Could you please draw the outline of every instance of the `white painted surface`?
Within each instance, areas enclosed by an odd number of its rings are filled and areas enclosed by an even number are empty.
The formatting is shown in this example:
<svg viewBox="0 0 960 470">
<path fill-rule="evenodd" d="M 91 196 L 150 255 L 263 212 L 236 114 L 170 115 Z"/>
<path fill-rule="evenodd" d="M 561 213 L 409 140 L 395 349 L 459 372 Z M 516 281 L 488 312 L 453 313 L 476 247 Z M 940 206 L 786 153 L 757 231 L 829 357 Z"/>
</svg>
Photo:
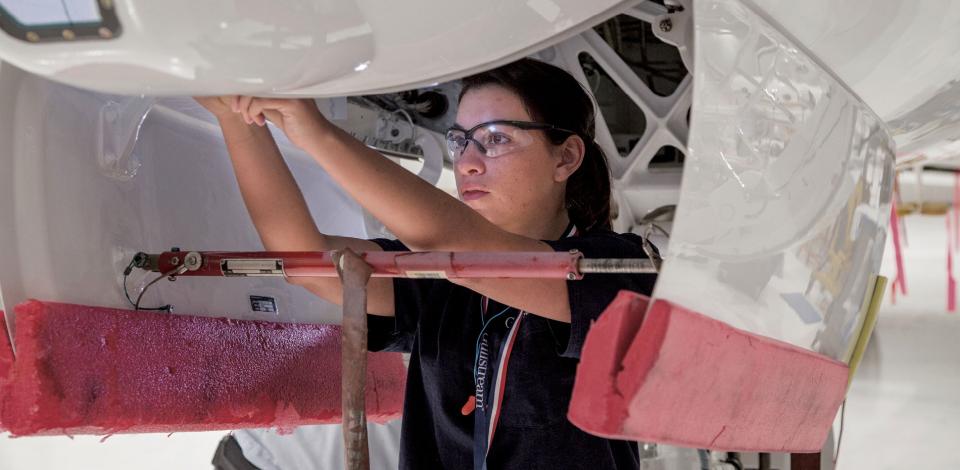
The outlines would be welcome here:
<svg viewBox="0 0 960 470">
<path fill-rule="evenodd" d="M 26 70 L 78 86 L 115 93 L 152 94 L 296 93 L 317 96 L 339 96 L 392 88 L 404 88 L 442 80 L 519 57 L 601 21 L 630 0 L 603 0 L 584 2 L 578 0 L 500 1 L 479 4 L 465 0 L 418 0 L 399 2 L 384 0 L 358 0 L 348 1 L 292 0 L 280 5 L 243 1 L 195 2 L 190 0 L 117 0 L 113 1 L 123 32 L 116 39 L 32 44 L 0 33 L 0 57 Z"/>
</svg>

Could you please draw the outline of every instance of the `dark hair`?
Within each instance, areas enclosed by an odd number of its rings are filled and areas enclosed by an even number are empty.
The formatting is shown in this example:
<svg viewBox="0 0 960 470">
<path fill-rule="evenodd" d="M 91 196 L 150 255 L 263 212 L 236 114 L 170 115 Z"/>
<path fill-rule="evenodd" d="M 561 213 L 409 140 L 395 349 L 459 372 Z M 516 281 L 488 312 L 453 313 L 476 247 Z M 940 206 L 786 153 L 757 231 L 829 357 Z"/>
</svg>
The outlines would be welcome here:
<svg viewBox="0 0 960 470">
<path fill-rule="evenodd" d="M 593 102 L 589 94 L 575 78 L 563 69 L 534 59 L 525 58 L 488 71 L 463 78 L 459 100 L 470 90 L 490 85 L 502 86 L 519 96 L 527 111 L 534 120 L 572 131 L 585 141 L 585 154 L 582 164 L 568 179 L 565 192 L 565 204 L 570 218 L 580 230 L 585 231 L 598 228 L 607 229 L 611 228 L 610 174 L 604 153 L 595 140 L 595 114 Z M 545 131 L 549 140 L 555 145 L 560 144 L 570 137 L 570 133 L 559 131 Z"/>
</svg>

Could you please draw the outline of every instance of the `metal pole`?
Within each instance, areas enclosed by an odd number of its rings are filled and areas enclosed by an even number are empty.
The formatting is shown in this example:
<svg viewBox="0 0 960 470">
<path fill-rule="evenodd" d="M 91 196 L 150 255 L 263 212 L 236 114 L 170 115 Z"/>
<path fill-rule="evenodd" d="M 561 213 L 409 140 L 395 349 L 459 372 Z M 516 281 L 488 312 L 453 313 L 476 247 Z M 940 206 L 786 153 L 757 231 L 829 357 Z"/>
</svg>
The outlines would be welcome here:
<svg viewBox="0 0 960 470">
<path fill-rule="evenodd" d="M 771 454 L 762 452 L 758 454 L 759 464 L 759 470 L 771 470 Z"/>
<path fill-rule="evenodd" d="M 345 470 L 369 470 L 369 455 L 365 408 L 365 388 L 367 349 L 367 285 L 373 270 L 362 258 L 350 250 L 346 249 L 341 252 L 333 252 L 337 265 L 337 271 L 342 283 L 342 297 L 343 303 L 341 368 L 342 378 L 342 425 L 344 445 Z"/>
</svg>

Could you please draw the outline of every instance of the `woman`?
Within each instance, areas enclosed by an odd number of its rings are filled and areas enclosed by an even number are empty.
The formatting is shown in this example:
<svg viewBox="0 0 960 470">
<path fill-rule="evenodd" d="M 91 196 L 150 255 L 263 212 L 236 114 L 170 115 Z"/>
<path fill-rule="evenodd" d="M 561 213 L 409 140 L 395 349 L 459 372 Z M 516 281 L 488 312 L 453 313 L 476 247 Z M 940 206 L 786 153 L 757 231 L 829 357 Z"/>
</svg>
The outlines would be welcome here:
<svg viewBox="0 0 960 470">
<path fill-rule="evenodd" d="M 348 247 L 354 250 L 523 251 L 579 250 L 589 257 L 645 257 L 639 237 L 610 232 L 610 177 L 602 151 L 594 141 L 594 109 L 590 97 L 573 77 L 559 68 L 531 59 L 525 59 L 464 79 L 455 126 L 447 132 L 460 200 L 454 199 L 360 143 L 324 119 L 311 100 L 289 100 L 243 97 L 199 99 L 220 121 L 247 207 L 267 250 L 330 250 Z M 401 468 L 639 468 L 636 444 L 593 437 L 575 428 L 565 418 L 581 346 L 591 323 L 622 288 L 649 294 L 655 279 L 652 275 L 589 275 L 580 281 L 521 279 L 480 279 L 452 280 L 372 279 L 368 289 L 369 348 L 411 352 L 401 437 Z M 318 233 L 303 199 L 264 124 L 268 120 L 281 128 L 292 142 L 310 154 L 342 188 L 385 225 L 400 240 L 361 240 Z M 342 302 L 339 279 L 290 279 L 331 302 Z"/>
</svg>

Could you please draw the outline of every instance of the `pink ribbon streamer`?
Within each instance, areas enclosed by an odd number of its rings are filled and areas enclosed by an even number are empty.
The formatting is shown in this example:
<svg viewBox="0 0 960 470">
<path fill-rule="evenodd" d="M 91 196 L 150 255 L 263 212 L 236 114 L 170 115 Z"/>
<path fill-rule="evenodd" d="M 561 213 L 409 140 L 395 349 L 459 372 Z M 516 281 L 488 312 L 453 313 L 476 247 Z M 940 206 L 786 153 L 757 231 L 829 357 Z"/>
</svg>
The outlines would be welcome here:
<svg viewBox="0 0 960 470">
<path fill-rule="evenodd" d="M 947 265 L 947 308 L 948 312 L 956 312 L 956 292 L 957 284 L 953 274 L 953 260 L 952 255 L 954 248 L 950 235 L 954 235 L 955 222 L 951 225 L 951 217 L 956 221 L 957 210 L 953 210 L 946 215 Z"/>
<path fill-rule="evenodd" d="M 953 246 L 955 252 L 960 246 L 960 172 L 955 172 L 953 202 L 953 233 L 952 233 L 954 241 Z M 948 231 L 948 237 L 952 234 Z"/>
<path fill-rule="evenodd" d="M 891 219 L 890 230 L 892 234 L 895 254 L 896 266 L 897 271 L 891 291 L 891 299 L 892 303 L 896 303 L 896 291 L 899 286 L 901 294 L 906 295 L 907 293 L 906 289 L 905 272 L 903 262 L 902 250 L 900 236 L 900 226 L 899 219 L 896 208 L 896 199 L 894 198 L 891 205 Z"/>
</svg>

